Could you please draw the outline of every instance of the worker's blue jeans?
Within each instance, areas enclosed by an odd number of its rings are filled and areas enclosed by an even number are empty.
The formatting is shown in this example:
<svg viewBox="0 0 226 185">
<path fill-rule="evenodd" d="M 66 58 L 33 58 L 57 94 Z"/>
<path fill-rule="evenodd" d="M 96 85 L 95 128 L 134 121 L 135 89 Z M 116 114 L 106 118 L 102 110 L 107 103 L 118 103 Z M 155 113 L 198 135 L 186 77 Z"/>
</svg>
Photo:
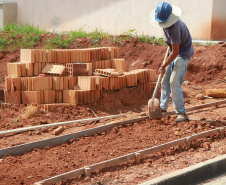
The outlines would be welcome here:
<svg viewBox="0 0 226 185">
<path fill-rule="evenodd" d="M 178 57 L 166 67 L 164 76 L 163 76 L 161 84 L 161 89 L 160 106 L 161 110 L 167 110 L 169 101 L 170 99 L 170 91 L 172 95 L 172 102 L 175 109 L 176 113 L 185 113 L 186 111 L 185 106 L 184 108 L 183 91 L 181 87 L 181 86 L 183 82 L 185 73 L 187 69 L 187 65 L 190 59 L 186 59 L 179 57 Z"/>
</svg>

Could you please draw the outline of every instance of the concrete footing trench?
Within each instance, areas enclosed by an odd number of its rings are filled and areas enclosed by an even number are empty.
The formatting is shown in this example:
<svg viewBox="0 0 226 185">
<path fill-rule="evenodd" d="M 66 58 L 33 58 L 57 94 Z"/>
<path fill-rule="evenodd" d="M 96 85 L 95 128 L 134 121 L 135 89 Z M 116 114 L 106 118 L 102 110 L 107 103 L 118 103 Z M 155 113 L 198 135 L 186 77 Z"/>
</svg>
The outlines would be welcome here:
<svg viewBox="0 0 226 185">
<path fill-rule="evenodd" d="M 20 168 L 26 164 L 29 163 L 31 167 L 24 170 L 15 178 L 9 174 L 4 176 L 8 179 L 2 178 L 3 182 L 22 182 L 40 184 L 52 184 L 78 177 L 91 177 L 95 173 L 100 170 L 106 169 L 105 172 L 112 167 L 123 165 L 125 163 L 131 163 L 135 165 L 142 163 L 142 158 L 146 158 L 148 156 L 157 154 L 159 152 L 164 152 L 171 149 L 173 153 L 186 151 L 194 147 L 194 142 L 200 144 L 200 147 L 207 140 L 211 140 L 224 139 L 226 128 L 225 126 L 212 129 L 206 131 L 191 135 L 187 133 L 185 138 L 176 136 L 174 132 L 176 130 L 171 125 L 167 125 L 168 120 L 163 121 L 159 120 L 149 120 L 148 117 L 140 117 L 140 118 L 112 123 L 98 127 L 78 132 L 49 139 L 26 144 L 0 150 L 0 156 L 2 157 L 1 166 L 3 174 L 8 167 L 6 163 L 14 161 L 14 165 L 10 167 L 12 171 L 15 168 Z M 175 137 L 168 138 L 167 135 L 161 135 L 161 130 L 167 129 L 169 134 L 174 134 Z M 141 134 L 143 129 L 150 129 L 151 133 L 150 136 Z M 113 153 L 109 153 L 109 148 L 114 148 L 115 149 Z M 201 124 L 193 120 L 191 124 Z M 118 143 L 125 143 L 118 148 L 117 148 Z M 27 178 L 27 174 L 34 174 L 30 176 Z M 134 133 L 140 133 L 139 137 Z M 126 132 L 129 135 L 123 136 Z"/>
</svg>

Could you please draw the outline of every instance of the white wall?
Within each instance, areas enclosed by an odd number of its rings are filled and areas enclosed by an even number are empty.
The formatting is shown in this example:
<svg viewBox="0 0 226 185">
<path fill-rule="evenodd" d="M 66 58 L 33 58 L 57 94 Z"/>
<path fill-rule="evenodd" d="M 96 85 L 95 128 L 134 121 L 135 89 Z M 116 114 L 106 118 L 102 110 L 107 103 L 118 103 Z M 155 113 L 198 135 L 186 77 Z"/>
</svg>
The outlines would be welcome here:
<svg viewBox="0 0 226 185">
<path fill-rule="evenodd" d="M 226 39 L 226 15 L 225 11 L 226 5 L 226 1 L 224 0 L 214 0 L 213 5 L 212 23 L 211 32 L 212 37 L 213 37 L 220 40 Z"/>
<path fill-rule="evenodd" d="M 12 0 L 17 3 L 18 11 L 17 18 L 19 23 L 32 23 L 33 25 L 37 25 L 50 31 L 55 31 L 59 32 L 64 31 L 77 30 L 83 27 L 87 31 L 92 31 L 100 28 L 105 32 L 116 35 L 121 34 L 131 29 L 136 29 L 138 34 L 147 34 L 159 37 L 164 35 L 163 34 L 162 30 L 154 28 L 149 24 L 148 15 L 151 8 L 156 7 L 159 2 L 163 0 Z M 185 22 L 190 30 L 193 39 L 209 39 L 211 35 L 211 24 L 213 1 L 217 0 L 168 0 L 169 3 L 179 6 L 183 11 L 181 19 Z M 11 0 L 4 0 L 9 1 Z"/>
</svg>

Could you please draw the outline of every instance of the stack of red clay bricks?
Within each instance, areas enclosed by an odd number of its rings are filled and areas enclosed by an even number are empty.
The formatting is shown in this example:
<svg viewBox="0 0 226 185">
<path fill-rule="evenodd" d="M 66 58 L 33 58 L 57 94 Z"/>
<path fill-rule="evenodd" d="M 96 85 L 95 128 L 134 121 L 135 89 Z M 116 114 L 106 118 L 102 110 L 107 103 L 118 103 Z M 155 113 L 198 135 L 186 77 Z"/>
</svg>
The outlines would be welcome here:
<svg viewBox="0 0 226 185">
<path fill-rule="evenodd" d="M 149 94 L 151 94 L 156 81 L 157 71 L 153 70 L 141 69 L 125 72 L 125 60 L 118 58 L 119 54 L 119 51 L 117 47 L 100 47 L 102 48 L 80 49 L 55 49 L 51 50 L 45 49 L 21 49 L 20 58 L 20 62 L 7 64 L 8 75 L 5 79 L 5 102 L 2 106 L 2 108 L 6 108 L 13 104 L 24 105 L 38 105 L 42 107 L 45 107 L 68 104 L 82 104 L 93 103 L 97 101 L 103 92 L 113 92 L 120 89 L 128 87 L 141 87 Z M 114 73 L 119 71 L 121 75 L 112 77 L 99 75 L 94 77 L 93 75 L 97 69 L 114 69 Z"/>
</svg>

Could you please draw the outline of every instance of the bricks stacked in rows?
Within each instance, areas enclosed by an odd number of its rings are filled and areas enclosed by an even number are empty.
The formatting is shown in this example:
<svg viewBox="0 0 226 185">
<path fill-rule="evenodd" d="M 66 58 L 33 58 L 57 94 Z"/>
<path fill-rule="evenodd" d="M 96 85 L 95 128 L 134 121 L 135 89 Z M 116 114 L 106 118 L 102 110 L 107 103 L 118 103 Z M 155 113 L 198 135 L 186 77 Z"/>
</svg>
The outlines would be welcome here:
<svg viewBox="0 0 226 185">
<path fill-rule="evenodd" d="M 69 103 L 76 104 L 93 103 L 97 101 L 103 91 L 112 91 L 121 89 L 121 88 L 138 86 L 144 89 L 146 92 L 151 93 L 153 88 L 153 84 L 156 80 L 157 72 L 156 70 L 149 70 L 143 69 L 126 72 L 121 76 L 114 78 L 110 77 L 92 76 L 92 72 L 96 69 L 114 69 L 117 71 L 125 71 L 125 59 L 118 59 L 118 48 L 112 47 L 102 47 L 104 48 L 80 49 L 65 50 L 25 49 L 21 49 L 21 62 L 7 64 L 8 73 L 8 77 L 5 78 L 5 103 L 16 104 L 46 104 L 50 105 L 54 103 Z M 51 76 L 41 77 L 37 76 L 43 72 Z M 65 67 L 67 71 L 66 76 L 63 72 Z M 79 71 L 76 67 L 80 66 Z"/>
<path fill-rule="evenodd" d="M 77 49 L 55 49 L 51 50 L 45 49 L 21 49 L 20 53 L 21 53 L 20 57 L 20 61 L 24 63 L 88 63 L 97 61 L 114 59 L 119 57 L 119 52 L 118 48 L 114 47 L 100 47 L 102 48 L 97 48 Z"/>
<path fill-rule="evenodd" d="M 118 58 L 119 54 L 118 52 L 118 48 L 114 47 L 101 47 L 103 48 L 80 49 L 56 49 L 52 50 L 42 49 L 21 49 L 20 62 L 14 63 L 7 63 L 8 72 L 8 76 L 17 77 L 32 76 L 36 76 L 40 74 L 44 68 L 48 63 L 66 66 L 67 63 L 93 63 L 91 68 L 88 69 L 93 71 L 89 75 L 96 70 L 95 66 L 97 66 L 96 62 L 103 61 L 102 63 L 106 63 L 105 60 L 108 60 L 107 64 L 112 59 Z M 108 64 L 106 67 L 102 64 L 101 68 L 112 67 Z"/>
<path fill-rule="evenodd" d="M 20 78 L 16 77 L 17 78 L 6 77 L 6 88 L 5 95 L 10 94 L 10 98 L 13 91 L 14 92 L 21 92 L 22 96 L 21 97 L 21 101 L 17 94 L 14 95 L 18 97 L 11 100 L 6 99 L 6 103 L 24 104 L 33 103 L 31 104 L 48 103 L 55 101 L 45 101 L 45 97 L 45 91 L 51 91 L 49 90 L 57 91 L 61 91 L 61 96 L 65 90 L 82 91 L 80 90 L 89 92 L 92 91 L 98 92 L 96 91 L 118 90 L 127 87 L 131 87 L 140 86 L 145 90 L 151 94 L 152 89 L 151 85 L 154 82 L 149 81 L 148 77 L 143 83 L 139 82 L 137 77 L 140 76 L 135 73 L 130 72 L 130 73 L 116 78 L 106 77 L 93 76 L 65 77 L 24 77 Z M 71 103 L 66 101 L 62 98 L 57 98 L 62 100 L 54 102 L 60 103 L 64 102 L 65 103 Z M 34 96 L 40 96 L 40 100 L 35 98 L 35 99 L 31 98 Z M 36 93 L 41 91 L 44 92 L 43 96 Z M 54 98 L 55 94 L 50 95 Z M 23 92 L 25 92 L 30 92 L 27 94 Z M 149 83 L 149 89 L 147 86 Z M 87 103 L 86 101 L 82 103 Z M 26 100 L 30 100 L 30 102 Z"/>
</svg>

